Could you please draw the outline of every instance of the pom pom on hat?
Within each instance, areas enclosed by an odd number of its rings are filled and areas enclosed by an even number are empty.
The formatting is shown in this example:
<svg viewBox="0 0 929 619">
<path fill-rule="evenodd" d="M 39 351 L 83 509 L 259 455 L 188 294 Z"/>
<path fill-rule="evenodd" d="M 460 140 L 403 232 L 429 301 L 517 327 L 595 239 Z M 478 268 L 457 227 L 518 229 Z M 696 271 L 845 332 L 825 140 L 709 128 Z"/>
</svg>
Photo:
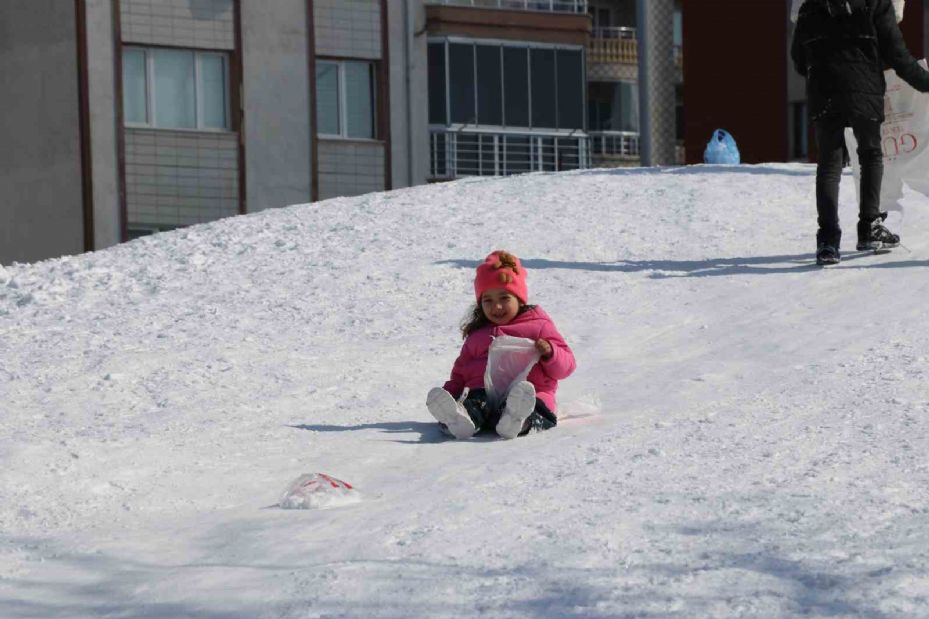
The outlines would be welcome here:
<svg viewBox="0 0 929 619">
<path fill-rule="evenodd" d="M 477 302 L 480 303 L 482 294 L 486 291 L 492 289 L 504 289 L 515 295 L 522 303 L 526 304 L 528 295 L 526 280 L 526 272 L 518 258 L 510 253 L 502 250 L 498 250 L 491 253 L 485 258 L 484 262 L 477 267 L 474 283 L 474 288 Z"/>
</svg>

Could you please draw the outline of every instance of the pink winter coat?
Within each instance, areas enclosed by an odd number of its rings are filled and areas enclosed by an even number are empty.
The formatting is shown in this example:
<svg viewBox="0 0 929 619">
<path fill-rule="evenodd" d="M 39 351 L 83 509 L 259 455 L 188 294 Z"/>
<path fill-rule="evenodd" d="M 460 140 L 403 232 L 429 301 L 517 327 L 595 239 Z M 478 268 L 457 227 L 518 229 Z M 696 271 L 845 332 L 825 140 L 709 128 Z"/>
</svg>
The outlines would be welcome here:
<svg viewBox="0 0 929 619">
<path fill-rule="evenodd" d="M 494 337 L 501 335 L 506 335 L 534 340 L 545 339 L 549 341 L 553 350 L 551 358 L 540 360 L 530 371 L 527 380 L 535 386 L 537 398 L 543 401 L 550 411 L 556 412 L 556 393 L 558 380 L 568 377 L 576 367 L 573 353 L 556 328 L 552 320 L 538 305 L 518 315 L 510 322 L 501 326 L 492 324 L 484 326 L 470 334 L 465 340 L 460 353 L 454 364 L 450 379 L 444 384 L 444 389 L 457 399 L 466 387 L 471 389 L 484 387 L 484 375 L 488 359 L 489 348 Z"/>
</svg>

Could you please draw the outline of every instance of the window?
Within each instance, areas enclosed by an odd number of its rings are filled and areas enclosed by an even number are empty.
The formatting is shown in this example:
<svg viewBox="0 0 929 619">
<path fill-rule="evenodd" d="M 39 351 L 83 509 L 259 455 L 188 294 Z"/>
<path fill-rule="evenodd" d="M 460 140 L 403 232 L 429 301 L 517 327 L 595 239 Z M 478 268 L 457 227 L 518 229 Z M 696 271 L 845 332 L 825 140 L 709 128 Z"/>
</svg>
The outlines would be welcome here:
<svg viewBox="0 0 929 619">
<path fill-rule="evenodd" d="M 591 131 L 610 131 L 639 132 L 638 88 L 636 83 L 630 82 L 591 82 L 588 86 L 588 114 Z"/>
<path fill-rule="evenodd" d="M 178 49 L 126 47 L 123 51 L 123 98 L 124 120 L 127 125 L 171 129 L 221 130 L 230 128 L 229 115 L 229 63 L 227 54 Z"/>
<path fill-rule="evenodd" d="M 533 127 L 556 127 L 556 109 L 557 104 L 555 94 L 555 50 L 546 48 L 535 48 L 530 50 L 531 92 L 531 121 Z"/>
<path fill-rule="evenodd" d="M 528 50 L 524 48 L 504 47 L 503 54 L 504 76 L 504 117 L 506 126 L 529 127 L 529 71 Z"/>
<path fill-rule="evenodd" d="M 502 73 L 501 50 L 500 46 L 482 45 L 476 45 L 477 101 L 478 105 L 477 116 L 479 124 L 499 126 L 503 124 L 502 93 Z"/>
<path fill-rule="evenodd" d="M 375 130 L 374 67 L 373 63 L 361 61 L 318 61 L 316 74 L 317 98 L 317 131 L 318 135 L 348 138 L 375 139 Z"/>
<path fill-rule="evenodd" d="M 429 123 L 445 125 L 447 121 L 446 68 L 445 44 L 444 43 L 428 43 L 428 89 Z"/>
<path fill-rule="evenodd" d="M 586 89 L 583 48 L 536 45 L 531 46 L 480 42 L 435 40 L 429 43 L 429 120 L 431 124 L 455 124 L 557 129 L 584 129 Z"/>
<path fill-rule="evenodd" d="M 449 80 L 449 93 L 451 116 L 451 122 L 455 123 L 476 124 L 475 103 L 475 85 L 474 48 L 473 44 L 448 44 L 450 82 Z"/>
</svg>

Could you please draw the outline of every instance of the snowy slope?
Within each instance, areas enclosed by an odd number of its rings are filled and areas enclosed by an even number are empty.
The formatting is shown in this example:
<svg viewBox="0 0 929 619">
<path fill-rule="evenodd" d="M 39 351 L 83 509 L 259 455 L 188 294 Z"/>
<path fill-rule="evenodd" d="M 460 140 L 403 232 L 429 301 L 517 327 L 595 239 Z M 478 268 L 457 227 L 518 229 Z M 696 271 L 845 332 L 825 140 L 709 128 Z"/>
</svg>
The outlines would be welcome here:
<svg viewBox="0 0 929 619">
<path fill-rule="evenodd" d="M 906 248 L 880 257 L 849 252 L 841 265 L 827 270 L 812 268 L 814 168 L 803 164 L 575 172 L 468 180 L 270 211 L 141 239 L 104 252 L 0 269 L 0 618 L 113 617 L 239 619 L 341 617 L 929 617 L 929 285 L 929 203 L 911 195 L 902 231 Z M 426 391 L 444 381 L 461 342 L 456 328 L 471 298 L 472 267 L 497 247 L 516 252 L 529 269 L 530 300 L 546 308 L 574 349 L 579 369 L 559 389 L 562 423 L 556 430 L 508 442 L 483 437 L 462 443 L 443 440 L 424 407 Z M 275 506 L 283 488 L 298 475 L 322 471 L 354 483 L 364 500 L 354 505 L 323 510 L 281 510 Z M 842 195 L 847 249 L 854 245 L 854 189 L 846 175 Z"/>
</svg>

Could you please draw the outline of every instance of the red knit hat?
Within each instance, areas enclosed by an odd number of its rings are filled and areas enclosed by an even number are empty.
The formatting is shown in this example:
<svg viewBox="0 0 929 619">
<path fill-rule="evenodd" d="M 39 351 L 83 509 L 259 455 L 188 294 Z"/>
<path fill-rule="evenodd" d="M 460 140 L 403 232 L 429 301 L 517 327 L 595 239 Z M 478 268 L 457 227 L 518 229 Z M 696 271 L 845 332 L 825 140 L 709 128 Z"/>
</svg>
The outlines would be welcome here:
<svg viewBox="0 0 929 619">
<path fill-rule="evenodd" d="M 480 304 L 482 294 L 488 289 L 504 289 L 515 295 L 522 303 L 526 304 L 528 295 L 526 281 L 526 272 L 518 258 L 511 253 L 501 250 L 497 250 L 488 255 L 483 263 L 478 266 L 474 282 L 474 288 L 478 304 Z"/>
</svg>

